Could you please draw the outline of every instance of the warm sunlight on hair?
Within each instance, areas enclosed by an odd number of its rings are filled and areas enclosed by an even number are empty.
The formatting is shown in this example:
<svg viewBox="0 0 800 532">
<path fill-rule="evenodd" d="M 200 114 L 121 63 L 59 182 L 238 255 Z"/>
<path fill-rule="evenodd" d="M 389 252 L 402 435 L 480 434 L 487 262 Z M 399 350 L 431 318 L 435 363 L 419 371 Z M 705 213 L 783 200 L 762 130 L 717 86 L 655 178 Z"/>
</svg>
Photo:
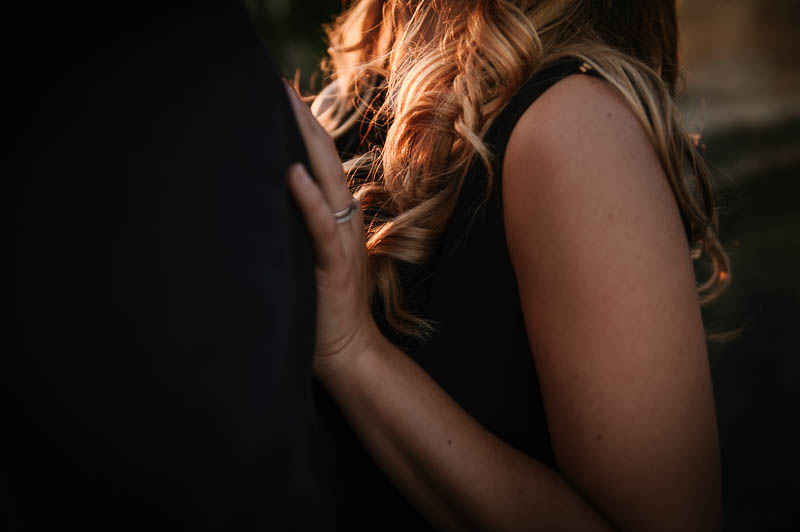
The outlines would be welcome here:
<svg viewBox="0 0 800 532">
<path fill-rule="evenodd" d="M 331 82 L 318 97 L 312 110 L 335 139 L 366 120 L 381 139 L 373 142 L 362 126 L 363 142 L 355 158 L 345 162 L 355 194 L 372 216 L 367 219 L 372 288 L 380 294 L 388 323 L 401 334 L 424 337 L 431 329 L 429 324 L 404 308 L 397 263 L 423 264 L 429 261 L 449 220 L 468 170 L 476 163 L 487 169 L 486 198 L 493 185 L 490 148 L 483 139 L 496 117 L 520 86 L 539 69 L 567 55 L 582 60 L 622 95 L 645 128 L 657 152 L 689 232 L 692 257 L 705 256 L 712 264 L 712 276 L 700 284 L 701 301 L 712 301 L 725 287 L 728 260 L 717 237 L 717 218 L 710 176 L 697 150 L 695 138 L 686 130 L 674 99 L 678 77 L 677 28 L 674 4 L 669 1 L 638 3 L 627 8 L 603 8 L 588 0 L 483 0 L 466 3 L 444 1 L 358 0 L 328 28 Z"/>
</svg>

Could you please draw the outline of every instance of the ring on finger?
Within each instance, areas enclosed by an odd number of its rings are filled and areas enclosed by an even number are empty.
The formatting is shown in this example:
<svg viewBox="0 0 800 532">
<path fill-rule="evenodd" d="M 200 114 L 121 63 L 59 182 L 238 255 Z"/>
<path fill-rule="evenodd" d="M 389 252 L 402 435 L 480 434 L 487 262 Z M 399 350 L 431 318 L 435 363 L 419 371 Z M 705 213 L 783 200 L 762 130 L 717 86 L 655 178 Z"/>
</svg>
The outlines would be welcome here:
<svg viewBox="0 0 800 532">
<path fill-rule="evenodd" d="M 356 211 L 360 206 L 360 202 L 354 196 L 349 205 L 344 209 L 333 214 L 336 223 L 340 224 L 344 223 L 348 221 L 355 215 Z"/>
</svg>

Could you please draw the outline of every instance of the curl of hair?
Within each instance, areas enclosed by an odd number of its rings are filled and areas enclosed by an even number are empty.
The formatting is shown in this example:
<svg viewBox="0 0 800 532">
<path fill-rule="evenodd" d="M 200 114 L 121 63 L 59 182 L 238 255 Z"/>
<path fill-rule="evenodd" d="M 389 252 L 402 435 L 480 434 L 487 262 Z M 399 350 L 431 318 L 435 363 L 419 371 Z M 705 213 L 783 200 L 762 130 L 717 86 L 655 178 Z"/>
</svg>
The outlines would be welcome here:
<svg viewBox="0 0 800 532">
<path fill-rule="evenodd" d="M 423 339 L 433 331 L 432 324 L 404 308 L 398 263 L 423 264 L 431 259 L 455 207 L 456 200 L 471 164 L 482 164 L 490 174 L 485 199 L 489 197 L 493 183 L 491 151 L 483 139 L 491 124 L 521 85 L 540 68 L 567 56 L 584 60 L 625 99 L 643 125 L 652 142 L 679 207 L 690 228 L 690 252 L 693 259 L 705 258 L 711 265 L 711 275 L 697 286 L 702 304 L 721 294 L 729 280 L 729 263 L 718 237 L 718 217 L 710 175 L 682 119 L 674 100 L 678 78 L 677 29 L 674 0 L 622 2 L 615 0 L 474 0 L 466 3 L 449 0 L 356 0 L 328 29 L 331 82 L 316 98 L 312 109 L 334 138 L 340 137 L 371 113 L 373 124 L 388 124 L 384 144 L 344 163 L 355 195 L 367 211 L 367 245 L 372 293 L 379 296 L 388 323 L 397 333 Z"/>
</svg>

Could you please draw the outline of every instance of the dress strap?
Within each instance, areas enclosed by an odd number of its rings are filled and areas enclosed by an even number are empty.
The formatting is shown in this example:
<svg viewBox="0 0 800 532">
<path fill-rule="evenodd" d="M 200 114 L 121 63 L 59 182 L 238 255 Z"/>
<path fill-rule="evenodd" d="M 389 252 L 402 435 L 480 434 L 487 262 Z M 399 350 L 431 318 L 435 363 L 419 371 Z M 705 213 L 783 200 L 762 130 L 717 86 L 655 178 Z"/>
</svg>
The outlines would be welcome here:
<svg viewBox="0 0 800 532">
<path fill-rule="evenodd" d="M 485 141 L 494 156 L 492 187 L 487 203 L 485 202 L 489 176 L 478 162 L 474 163 L 465 180 L 443 240 L 443 249 L 450 254 L 472 230 L 474 222 L 487 214 L 502 219 L 502 208 L 501 175 L 505 149 L 514 127 L 520 118 L 532 103 L 549 88 L 569 75 L 582 72 L 581 67 L 585 65 L 578 59 L 568 57 L 550 64 L 537 72 L 521 86 L 500 113 L 485 136 Z"/>
<path fill-rule="evenodd" d="M 499 176 L 502 169 L 506 147 L 514 128 L 521 117 L 530 106 L 545 92 L 555 84 L 572 74 L 597 75 L 590 65 L 576 58 L 566 57 L 548 65 L 538 71 L 526 82 L 519 89 L 501 112 L 487 134 L 486 140 L 493 148 L 493 152 L 496 156 L 494 165 L 495 175 Z"/>
</svg>

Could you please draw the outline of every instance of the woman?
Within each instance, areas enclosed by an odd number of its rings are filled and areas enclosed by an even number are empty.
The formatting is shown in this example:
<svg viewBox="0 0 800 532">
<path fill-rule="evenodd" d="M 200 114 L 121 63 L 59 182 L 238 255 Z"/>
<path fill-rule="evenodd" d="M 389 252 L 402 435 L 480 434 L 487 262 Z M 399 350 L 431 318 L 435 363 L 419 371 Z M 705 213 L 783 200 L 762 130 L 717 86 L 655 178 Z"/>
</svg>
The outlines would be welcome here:
<svg viewBox="0 0 800 532">
<path fill-rule="evenodd" d="M 319 304 L 314 373 L 358 439 L 388 480 L 372 475 L 356 455 L 342 451 L 353 485 L 342 479 L 342 506 L 354 498 L 365 518 L 344 517 L 348 528 L 410 529 L 417 511 L 434 528 L 448 530 L 711 530 L 720 525 L 719 456 L 714 407 L 692 258 L 708 257 L 713 273 L 699 288 L 703 300 L 718 294 L 727 278 L 727 262 L 719 244 L 709 178 L 673 102 L 677 77 L 677 32 L 674 0 L 635 2 L 575 0 L 426 0 L 359 0 L 330 27 L 333 80 L 312 107 L 323 127 L 295 96 L 293 100 L 318 183 L 301 167 L 292 168 L 288 183 L 314 238 Z M 336 140 L 350 178 L 350 190 L 331 135 Z M 406 508 L 385 484 L 393 486 L 414 508 Z"/>
</svg>

